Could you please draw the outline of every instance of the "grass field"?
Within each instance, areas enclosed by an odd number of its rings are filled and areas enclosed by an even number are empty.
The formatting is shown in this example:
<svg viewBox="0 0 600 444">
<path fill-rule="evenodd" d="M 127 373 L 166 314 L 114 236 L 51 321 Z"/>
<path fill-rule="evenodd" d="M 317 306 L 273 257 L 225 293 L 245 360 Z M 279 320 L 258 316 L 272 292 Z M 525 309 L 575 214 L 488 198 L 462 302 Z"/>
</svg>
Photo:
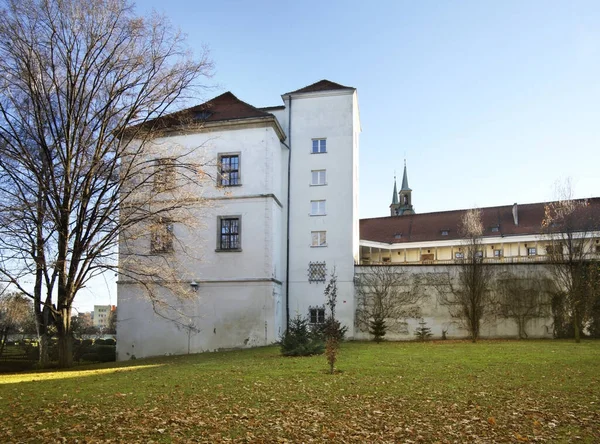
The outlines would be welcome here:
<svg viewBox="0 0 600 444">
<path fill-rule="evenodd" d="M 28 373 L 17 375 L 0 375 L 0 435 L 2 442 L 156 442 L 465 442 L 600 442 L 600 340 L 580 343 L 548 341 L 484 341 L 477 344 L 448 341 L 421 343 L 343 343 L 335 376 L 326 373 L 327 364 L 323 356 L 304 358 L 281 358 L 276 347 L 218 353 L 163 358 L 81 367 L 74 371 Z"/>
</svg>

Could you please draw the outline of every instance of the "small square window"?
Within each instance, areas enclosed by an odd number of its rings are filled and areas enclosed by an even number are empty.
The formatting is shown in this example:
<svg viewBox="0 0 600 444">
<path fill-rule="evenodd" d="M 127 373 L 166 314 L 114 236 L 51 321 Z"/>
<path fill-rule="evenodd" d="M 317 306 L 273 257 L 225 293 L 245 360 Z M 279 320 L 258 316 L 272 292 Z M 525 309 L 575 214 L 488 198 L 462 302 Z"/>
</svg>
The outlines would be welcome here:
<svg viewBox="0 0 600 444">
<path fill-rule="evenodd" d="M 534 256 L 538 253 L 536 253 L 536 248 L 534 247 L 529 247 L 531 248 L 527 248 L 527 255 L 530 256 Z"/>
<path fill-rule="evenodd" d="M 316 325 L 317 324 L 321 324 L 325 323 L 325 308 L 323 307 L 309 307 L 309 320 L 310 324 Z"/>
<path fill-rule="evenodd" d="M 311 246 L 316 247 L 323 247 L 327 245 L 326 242 L 326 231 L 312 231 L 311 234 Z"/>
<path fill-rule="evenodd" d="M 219 154 L 219 165 L 218 184 L 221 186 L 236 186 L 241 184 L 240 177 L 240 154 Z"/>
<path fill-rule="evenodd" d="M 312 142 L 312 151 L 310 151 L 314 154 L 321 153 L 325 153 L 327 152 L 326 147 L 326 139 L 313 139 Z"/>
<path fill-rule="evenodd" d="M 395 239 L 401 239 L 402 237 L 402 233 L 395 233 L 394 236 Z"/>
<path fill-rule="evenodd" d="M 309 282 L 325 282 L 326 278 L 326 262 L 310 262 L 308 270 L 308 278 Z"/>
<path fill-rule="evenodd" d="M 462 252 L 455 252 L 455 259 L 464 259 L 464 253 Z"/>
<path fill-rule="evenodd" d="M 476 251 L 474 256 L 476 257 L 474 258 L 483 258 L 483 252 L 481 251 Z"/>
<path fill-rule="evenodd" d="M 219 233 L 217 251 L 241 251 L 241 217 L 237 216 L 220 216 L 218 225 Z"/>
<path fill-rule="evenodd" d="M 311 173 L 311 185 L 326 185 L 326 170 L 312 170 Z"/>
<path fill-rule="evenodd" d="M 311 203 L 311 210 L 310 215 L 325 215 L 326 213 L 326 201 L 324 200 L 312 200 Z"/>
<path fill-rule="evenodd" d="M 449 234 L 449 230 L 441 230 L 441 235 L 444 236 L 448 236 Z"/>
<path fill-rule="evenodd" d="M 491 232 L 499 232 L 499 226 L 492 226 L 491 228 Z"/>
<path fill-rule="evenodd" d="M 495 249 L 494 252 L 494 257 L 498 258 L 502 257 L 502 250 L 500 249 Z"/>
<path fill-rule="evenodd" d="M 160 253 L 171 252 L 173 249 L 173 224 L 170 219 L 163 217 L 158 217 L 151 227 L 151 253 Z"/>
</svg>

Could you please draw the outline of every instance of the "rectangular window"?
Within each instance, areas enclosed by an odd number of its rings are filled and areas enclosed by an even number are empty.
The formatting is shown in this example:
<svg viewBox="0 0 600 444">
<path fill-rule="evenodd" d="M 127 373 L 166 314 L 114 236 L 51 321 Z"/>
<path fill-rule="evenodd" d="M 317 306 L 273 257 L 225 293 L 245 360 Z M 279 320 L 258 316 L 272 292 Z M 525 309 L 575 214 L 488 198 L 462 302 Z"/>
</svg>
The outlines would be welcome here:
<svg viewBox="0 0 600 444">
<path fill-rule="evenodd" d="M 311 234 L 311 246 L 316 247 L 323 247 L 327 245 L 326 242 L 326 231 L 312 231 Z"/>
<path fill-rule="evenodd" d="M 492 227 L 491 228 L 491 232 L 499 232 L 499 226 L 494 226 Z"/>
<path fill-rule="evenodd" d="M 449 234 L 449 230 L 441 230 L 441 235 L 444 236 L 448 236 Z"/>
<path fill-rule="evenodd" d="M 218 182 L 220 186 L 235 186 L 241 184 L 240 177 L 240 154 L 219 154 L 219 171 Z"/>
<path fill-rule="evenodd" d="M 325 215 L 326 213 L 326 201 L 324 200 L 312 200 L 311 203 L 311 210 L 310 215 Z"/>
<path fill-rule="evenodd" d="M 310 262 L 308 270 L 308 282 L 325 282 L 326 278 L 326 262 Z"/>
<path fill-rule="evenodd" d="M 312 142 L 312 151 L 310 151 L 314 154 L 321 153 L 326 153 L 326 139 L 313 139 Z"/>
<path fill-rule="evenodd" d="M 476 257 L 474 258 L 483 258 L 483 251 L 476 251 L 474 256 Z"/>
<path fill-rule="evenodd" d="M 497 249 L 495 250 L 494 251 L 494 257 L 498 258 L 502 257 L 502 251 L 503 250 Z"/>
<path fill-rule="evenodd" d="M 462 252 L 455 252 L 455 259 L 464 259 L 464 253 Z"/>
<path fill-rule="evenodd" d="M 163 253 L 173 251 L 173 224 L 170 219 L 163 217 L 158 217 L 151 227 L 151 253 Z"/>
<path fill-rule="evenodd" d="M 534 247 L 530 247 L 532 248 L 527 248 L 527 255 L 530 256 L 535 256 L 536 254 L 536 248 Z"/>
<path fill-rule="evenodd" d="M 241 251 L 241 217 L 237 216 L 221 216 L 219 219 L 219 239 L 217 251 Z"/>
<path fill-rule="evenodd" d="M 323 307 L 309 307 L 309 318 L 310 324 L 323 324 L 325 321 L 325 308 Z"/>
<path fill-rule="evenodd" d="M 174 188 L 175 184 L 175 160 L 170 158 L 165 158 L 163 159 L 158 159 L 155 161 L 154 182 L 154 190 L 158 192 L 162 192 Z"/>
<path fill-rule="evenodd" d="M 326 170 L 312 170 L 311 173 L 311 185 L 326 185 Z"/>
</svg>

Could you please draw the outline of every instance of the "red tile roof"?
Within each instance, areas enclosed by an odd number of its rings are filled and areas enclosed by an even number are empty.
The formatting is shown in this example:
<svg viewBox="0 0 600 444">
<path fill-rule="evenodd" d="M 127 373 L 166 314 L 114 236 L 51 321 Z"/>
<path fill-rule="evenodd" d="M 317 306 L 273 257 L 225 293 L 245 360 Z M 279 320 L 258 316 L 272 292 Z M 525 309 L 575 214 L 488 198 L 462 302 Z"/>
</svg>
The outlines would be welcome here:
<svg viewBox="0 0 600 444">
<path fill-rule="evenodd" d="M 226 92 L 204 103 L 181 111 L 166 115 L 157 119 L 147 122 L 144 126 L 154 125 L 162 129 L 184 125 L 190 123 L 215 122 L 253 118 L 274 117 L 272 115 L 238 99 L 235 95 L 230 92 Z"/>
<path fill-rule="evenodd" d="M 345 89 L 353 90 L 356 88 L 346 86 L 324 79 L 310 85 L 297 90 L 286 93 L 286 95 L 289 94 L 316 92 L 332 90 L 336 90 Z"/>
<path fill-rule="evenodd" d="M 449 211 L 365 219 L 360 219 L 360 240 L 394 244 L 414 242 L 438 241 L 459 239 L 459 227 L 462 216 L 467 210 Z M 514 223 L 512 211 L 514 205 L 481 208 L 483 225 L 485 230 L 484 237 L 498 237 L 520 235 L 540 234 L 542 221 L 547 203 L 517 204 L 518 220 L 518 226 Z M 589 203 L 600 210 L 600 198 L 587 199 Z M 492 227 L 498 227 L 498 232 L 493 232 Z M 448 231 L 448 235 L 441 235 L 444 230 Z"/>
</svg>

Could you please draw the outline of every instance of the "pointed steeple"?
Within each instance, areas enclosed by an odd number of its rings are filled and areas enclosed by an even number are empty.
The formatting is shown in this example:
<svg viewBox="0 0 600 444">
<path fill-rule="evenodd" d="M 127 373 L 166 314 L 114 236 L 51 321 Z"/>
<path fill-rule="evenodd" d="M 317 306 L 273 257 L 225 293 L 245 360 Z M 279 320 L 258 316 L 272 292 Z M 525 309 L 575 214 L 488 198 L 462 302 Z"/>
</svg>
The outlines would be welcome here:
<svg viewBox="0 0 600 444">
<path fill-rule="evenodd" d="M 393 194 L 392 205 L 396 205 L 399 203 L 398 200 L 398 195 L 396 181 L 396 176 L 394 176 L 394 185 Z"/>
<path fill-rule="evenodd" d="M 406 162 L 406 158 L 404 161 L 404 167 L 402 183 L 401 191 L 409 191 L 411 190 L 408 185 L 408 180 Z"/>
</svg>

